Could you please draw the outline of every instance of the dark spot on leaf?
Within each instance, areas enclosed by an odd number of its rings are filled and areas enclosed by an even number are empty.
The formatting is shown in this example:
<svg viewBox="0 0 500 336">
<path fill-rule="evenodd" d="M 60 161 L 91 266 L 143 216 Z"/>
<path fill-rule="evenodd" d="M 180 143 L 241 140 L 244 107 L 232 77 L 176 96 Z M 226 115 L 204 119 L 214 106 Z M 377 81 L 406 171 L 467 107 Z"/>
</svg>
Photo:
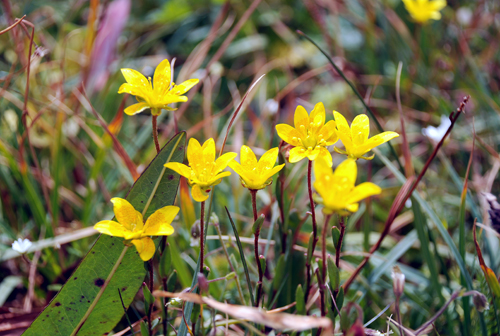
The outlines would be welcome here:
<svg viewBox="0 0 500 336">
<path fill-rule="evenodd" d="M 95 254 L 95 251 L 90 252 L 93 254 Z"/>
<path fill-rule="evenodd" d="M 59 307 L 57 306 L 61 306 L 61 303 L 60 302 L 56 302 L 55 305 L 55 306 Z"/>
<path fill-rule="evenodd" d="M 86 297 L 83 295 L 80 297 L 83 299 Z"/>
<path fill-rule="evenodd" d="M 74 280 L 77 280 L 79 278 L 75 277 L 74 276 Z"/>
<path fill-rule="evenodd" d="M 179 146 L 178 149 L 180 151 L 184 149 L 184 147 L 183 146 Z"/>
<path fill-rule="evenodd" d="M 122 287 L 121 292 L 123 292 L 127 290 L 127 287 Z"/>
<path fill-rule="evenodd" d="M 174 179 L 174 175 L 169 175 L 168 178 L 169 180 L 173 180 Z"/>
<path fill-rule="evenodd" d="M 101 278 L 97 278 L 94 282 L 94 283 L 97 287 L 101 287 L 103 286 L 105 281 L 103 281 L 105 280 Z"/>
</svg>

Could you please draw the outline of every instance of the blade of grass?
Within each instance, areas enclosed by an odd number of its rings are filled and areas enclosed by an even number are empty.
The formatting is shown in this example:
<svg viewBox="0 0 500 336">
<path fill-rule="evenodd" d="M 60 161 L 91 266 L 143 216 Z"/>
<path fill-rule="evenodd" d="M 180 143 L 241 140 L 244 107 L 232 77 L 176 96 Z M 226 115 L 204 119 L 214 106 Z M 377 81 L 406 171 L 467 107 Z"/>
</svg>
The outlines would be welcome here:
<svg viewBox="0 0 500 336">
<path fill-rule="evenodd" d="M 230 221 L 235 237 L 239 251 L 242 262 L 245 272 L 247 282 L 249 290 L 251 302 L 252 302 L 252 306 L 255 306 L 255 303 L 253 295 L 253 289 L 250 280 L 249 272 L 245 256 L 242 245 L 240 241 L 238 232 L 230 214 L 226 206 L 225 208 L 226 212 Z"/>
<path fill-rule="evenodd" d="M 464 177 L 464 182 L 462 191 L 461 196 L 461 200 L 459 212 L 459 251 L 461 256 L 465 261 L 465 254 L 466 250 L 465 247 L 465 223 L 466 203 L 468 187 L 468 180 L 471 166 L 474 155 L 475 137 L 473 137 L 473 141 L 469 161 L 467 167 L 466 173 Z M 462 301 L 464 312 L 464 335 L 470 335 L 471 329 L 471 316 L 470 297 L 463 297 Z M 465 286 L 465 280 L 462 274 L 461 279 L 461 285 Z"/>
</svg>

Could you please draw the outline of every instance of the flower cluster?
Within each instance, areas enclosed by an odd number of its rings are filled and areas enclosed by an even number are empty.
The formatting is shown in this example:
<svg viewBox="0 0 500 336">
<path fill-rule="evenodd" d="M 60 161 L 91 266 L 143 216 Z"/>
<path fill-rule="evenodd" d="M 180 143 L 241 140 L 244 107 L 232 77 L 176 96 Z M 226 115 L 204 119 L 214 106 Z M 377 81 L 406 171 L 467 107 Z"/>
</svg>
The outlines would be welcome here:
<svg viewBox="0 0 500 336">
<path fill-rule="evenodd" d="M 381 189 L 372 183 L 364 183 L 355 187 L 357 172 L 356 159 L 372 160 L 374 156 L 365 156 L 370 150 L 398 136 L 396 132 L 384 132 L 369 138 L 369 118 L 363 114 L 356 116 L 350 127 L 344 116 L 337 111 L 333 111 L 334 120 L 325 123 L 325 110 L 322 103 L 318 102 L 309 116 L 303 106 L 298 106 L 295 112 L 294 119 L 295 128 L 285 124 L 276 125 L 278 135 L 286 142 L 294 147 L 290 151 L 289 162 L 297 162 L 306 157 L 311 161 L 316 160 L 315 169 L 316 180 L 314 187 L 319 196 L 316 201 L 323 205 L 325 214 L 338 213 L 342 215 L 357 211 L 359 201 L 367 197 L 381 193 Z M 335 143 L 339 138 L 344 145 L 345 150 L 334 147 L 336 152 L 348 156 L 347 160 L 340 164 L 333 173 L 332 168 L 332 157 L 326 147 Z"/>
<path fill-rule="evenodd" d="M 309 162 L 308 180 L 311 206 L 314 210 L 313 197 L 311 190 L 311 167 L 314 160 L 316 202 L 323 205 L 323 212 L 328 215 L 335 213 L 346 215 L 358 210 L 358 203 L 367 197 L 381 193 L 381 188 L 369 181 L 355 186 L 357 175 L 357 159 L 371 160 L 375 155 L 366 156 L 370 150 L 398 136 L 396 132 L 384 132 L 369 138 L 369 118 L 364 114 L 356 116 L 350 127 L 345 118 L 338 111 L 333 111 L 334 120 L 326 122 L 326 115 L 323 103 L 317 103 L 310 114 L 301 105 L 296 108 L 294 116 L 294 127 L 286 124 L 277 124 L 276 130 L 280 138 L 289 145 L 288 162 L 295 163 L 307 158 Z M 223 178 L 232 174 L 225 170 L 228 166 L 239 175 L 242 185 L 251 192 L 255 220 L 257 216 L 255 196 L 257 191 L 271 184 L 273 176 L 283 169 L 285 164 L 275 166 L 279 153 L 279 148 L 273 148 L 265 152 L 258 161 L 252 149 L 245 145 L 240 148 L 240 162 L 235 160 L 237 153 L 229 152 L 216 157 L 216 148 L 214 139 L 210 138 L 201 145 L 196 139 L 190 138 L 187 150 L 187 164 L 173 162 L 165 163 L 165 167 L 186 178 L 191 188 L 191 194 L 194 200 L 201 203 L 203 221 L 204 203 L 213 187 L 221 182 Z M 134 245 L 143 261 L 151 259 L 155 251 L 155 246 L 151 236 L 170 235 L 175 231 L 171 224 L 180 208 L 173 206 L 168 206 L 154 212 L 144 224 L 142 214 L 136 211 L 125 199 L 113 198 L 114 210 L 116 221 L 108 220 L 97 223 L 94 227 L 101 233 L 124 238 L 126 243 Z M 187 97 L 181 96 L 197 83 L 196 79 L 189 80 L 177 86 L 171 83 L 171 70 L 169 60 L 163 60 L 155 71 L 153 82 L 135 70 L 129 69 L 121 69 L 127 82 L 120 87 L 119 93 L 126 92 L 136 96 L 139 103 L 129 107 L 124 111 L 131 116 L 148 108 L 156 116 L 171 103 L 187 101 Z M 347 156 L 346 160 L 332 171 L 332 155 L 327 148 L 341 139 L 345 149 L 333 148 L 336 152 Z M 313 224 L 315 225 L 315 216 L 313 210 Z"/>
</svg>

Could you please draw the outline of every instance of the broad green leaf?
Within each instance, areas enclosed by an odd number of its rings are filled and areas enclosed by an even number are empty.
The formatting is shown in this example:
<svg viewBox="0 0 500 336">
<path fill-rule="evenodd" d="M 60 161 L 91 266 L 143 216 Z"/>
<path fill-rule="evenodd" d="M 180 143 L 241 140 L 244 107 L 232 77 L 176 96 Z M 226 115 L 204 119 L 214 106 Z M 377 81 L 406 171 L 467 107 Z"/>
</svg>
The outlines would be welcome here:
<svg viewBox="0 0 500 336">
<path fill-rule="evenodd" d="M 25 336 L 37 336 L 41 335 L 60 336 L 76 335 L 80 336 L 91 335 L 102 335 L 108 333 L 120 320 L 124 313 L 120 300 L 118 290 L 122 296 L 125 307 L 129 306 L 140 287 L 144 279 L 146 272 L 144 264 L 134 247 L 127 249 L 123 258 L 99 300 L 96 298 L 124 249 L 123 239 L 109 236 L 101 235 L 87 255 L 58 294 L 25 332 Z M 186 141 L 185 133 L 179 133 L 170 140 L 132 187 L 126 198 L 137 210 L 144 213 L 146 218 L 159 208 L 174 204 L 179 182 L 179 175 L 163 166 L 168 161 L 183 162 Z"/>
</svg>

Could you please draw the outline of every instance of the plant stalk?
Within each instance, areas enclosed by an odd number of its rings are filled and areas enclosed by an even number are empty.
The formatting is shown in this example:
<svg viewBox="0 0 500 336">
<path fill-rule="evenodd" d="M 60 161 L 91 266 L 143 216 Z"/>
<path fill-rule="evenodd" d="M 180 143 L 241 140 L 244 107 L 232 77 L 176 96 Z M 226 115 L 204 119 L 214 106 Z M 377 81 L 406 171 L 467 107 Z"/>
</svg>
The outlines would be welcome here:
<svg viewBox="0 0 500 336">
<path fill-rule="evenodd" d="M 204 261 L 204 226 L 205 206 L 205 201 L 203 201 L 202 203 L 201 201 L 200 226 L 200 271 L 203 275 Z"/>
<path fill-rule="evenodd" d="M 313 231 L 312 254 L 314 254 L 315 247 L 318 239 L 317 236 L 317 225 L 315 211 L 315 205 L 313 200 L 312 185 L 312 162 L 310 159 L 308 162 L 308 171 L 307 176 L 308 188 L 308 192 L 311 210 L 312 223 Z M 307 299 L 311 284 L 311 266 L 308 262 L 306 265 L 307 278 L 306 282 L 305 295 L 305 299 Z M 310 256 L 307 256 L 309 260 Z"/>
<path fill-rule="evenodd" d="M 258 244 L 260 232 L 260 228 L 257 229 L 254 235 L 254 250 L 255 258 L 257 265 L 259 277 L 257 284 L 257 290 L 255 306 L 258 307 L 259 305 L 262 292 L 263 270 L 260 261 L 258 248 L 260 248 Z M 256 198 L 257 190 L 249 189 L 251 194 L 253 212 L 254 222 L 257 221 L 258 216 L 257 212 L 256 203 Z"/>
<path fill-rule="evenodd" d="M 340 268 L 339 263 L 340 265 L 340 256 L 342 245 L 343 240 L 345 233 L 345 229 L 346 229 L 343 216 L 340 216 L 339 222 L 340 230 L 340 235 L 339 237 L 338 244 L 336 252 L 336 264 L 337 268 Z"/>
<path fill-rule="evenodd" d="M 152 119 L 153 137 L 154 141 L 156 150 L 158 154 L 160 151 L 160 147 L 158 139 L 158 134 L 157 121 L 157 117 L 159 116 L 153 115 L 152 114 Z"/>
</svg>

